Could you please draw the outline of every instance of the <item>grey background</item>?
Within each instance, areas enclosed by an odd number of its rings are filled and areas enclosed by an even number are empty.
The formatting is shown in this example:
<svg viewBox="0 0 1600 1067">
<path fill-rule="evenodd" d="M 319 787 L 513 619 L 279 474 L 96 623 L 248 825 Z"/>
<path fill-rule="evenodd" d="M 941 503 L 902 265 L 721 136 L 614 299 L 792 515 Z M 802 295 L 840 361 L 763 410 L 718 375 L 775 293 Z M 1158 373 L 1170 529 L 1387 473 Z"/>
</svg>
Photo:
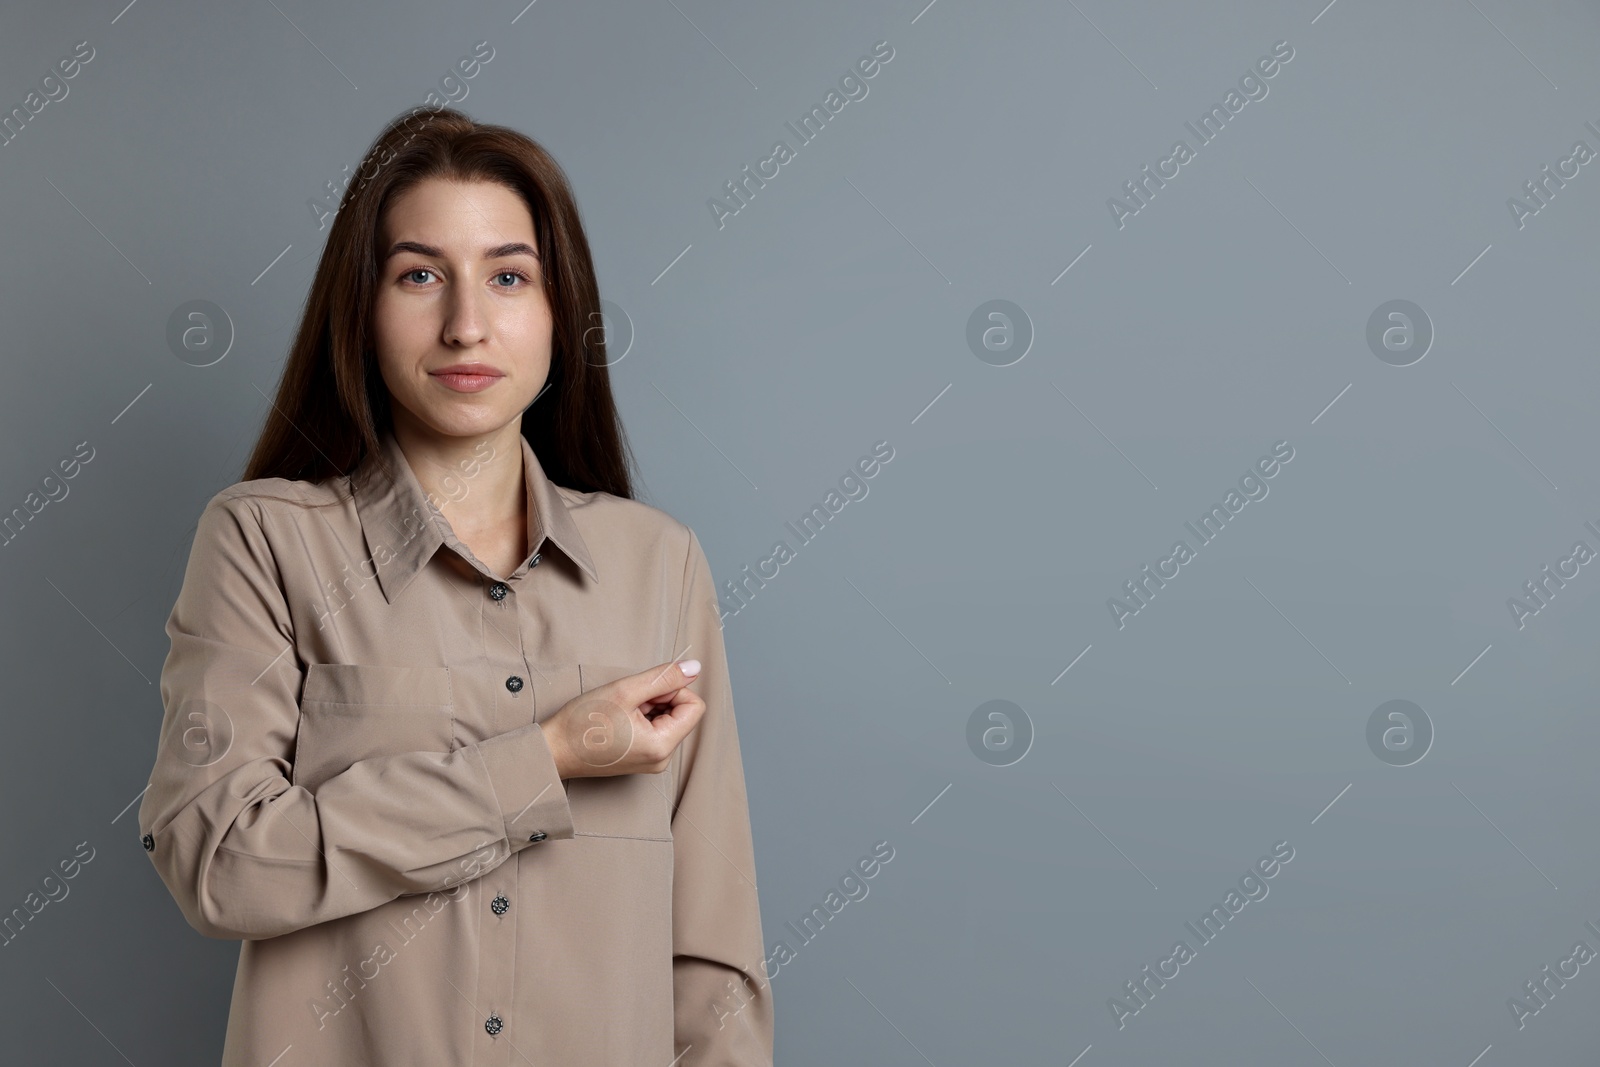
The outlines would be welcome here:
<svg viewBox="0 0 1600 1067">
<path fill-rule="evenodd" d="M 1589 164 L 1519 231 L 1505 202 L 1600 123 L 1594 5 L 1467 0 L 1181 3 L 707 3 L 318 5 L 296 0 L 230 5 L 12 5 L 0 36 L 0 111 L 15 106 L 80 39 L 97 55 L 0 155 L 7 387 L 0 394 L 0 511 L 8 511 L 84 439 L 96 456 L 0 555 L 7 773 L 0 780 L 0 913 L 17 906 L 85 839 L 96 856 L 0 955 L 0 1030 L 17 1063 L 204 1064 L 219 1056 L 237 947 L 193 933 L 147 862 L 130 812 L 154 762 L 165 623 L 203 501 L 238 478 L 279 372 L 324 236 L 307 205 L 481 39 L 496 50 L 459 106 L 533 135 L 564 164 L 578 192 L 606 298 L 626 310 L 637 336 L 613 377 L 650 501 L 696 528 L 720 580 L 755 562 L 880 439 L 896 452 L 868 487 L 726 626 L 752 811 L 766 938 L 797 948 L 774 980 L 778 1064 L 1592 1064 L 1600 1034 L 1600 965 L 1587 966 L 1519 1031 L 1506 1001 L 1600 923 L 1594 694 L 1600 565 L 1590 564 L 1520 630 L 1505 602 L 1600 523 L 1593 350 L 1600 163 Z M 769 147 L 880 39 L 895 49 L 869 88 L 719 231 L 705 202 Z M 1105 204 L 1282 39 L 1295 58 L 1121 230 Z M 1282 439 L 1295 458 L 1121 630 L 1105 604 Z M 1284 839 L 1296 856 L 1123 1030 L 1107 1007 L 1257 860 Z M 191 298 L 223 306 L 238 334 L 226 359 L 196 369 L 167 348 L 167 315 Z M 1437 330 L 1425 359 L 1394 368 L 1367 348 L 1366 319 L 1391 298 L 1417 302 Z M 1367 748 L 1367 717 L 1391 698 L 1417 702 L 1437 733 L 1423 761 L 1396 768 Z M 967 348 L 968 316 L 992 298 L 1020 305 L 1036 335 L 1025 359 L 995 368 Z M 995 698 L 1020 704 L 1034 733 L 1021 761 L 992 767 L 965 740 L 972 710 Z M 787 931 L 880 839 L 895 857 L 808 945 Z"/>
</svg>

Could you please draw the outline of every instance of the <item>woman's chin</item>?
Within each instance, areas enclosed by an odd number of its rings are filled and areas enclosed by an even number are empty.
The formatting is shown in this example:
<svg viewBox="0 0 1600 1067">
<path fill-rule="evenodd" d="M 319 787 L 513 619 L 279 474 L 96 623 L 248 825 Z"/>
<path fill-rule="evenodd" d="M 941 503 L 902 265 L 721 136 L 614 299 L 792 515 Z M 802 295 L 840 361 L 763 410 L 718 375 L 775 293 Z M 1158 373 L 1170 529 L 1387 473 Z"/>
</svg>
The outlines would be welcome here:
<svg viewBox="0 0 1600 1067">
<path fill-rule="evenodd" d="M 502 404 L 474 403 L 468 396 L 464 402 L 431 403 L 414 412 L 414 421 L 421 423 L 422 427 L 436 435 L 451 437 L 478 437 L 501 430 L 510 422 L 520 422 L 521 408 L 509 408 Z"/>
</svg>

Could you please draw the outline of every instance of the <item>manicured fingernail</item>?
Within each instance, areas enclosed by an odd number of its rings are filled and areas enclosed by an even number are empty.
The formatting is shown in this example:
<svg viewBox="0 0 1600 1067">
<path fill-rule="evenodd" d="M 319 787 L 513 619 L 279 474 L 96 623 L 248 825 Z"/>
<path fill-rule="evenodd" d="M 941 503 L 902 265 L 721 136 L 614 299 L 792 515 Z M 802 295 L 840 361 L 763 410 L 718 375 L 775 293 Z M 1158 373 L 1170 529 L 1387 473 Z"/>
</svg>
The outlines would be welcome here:
<svg viewBox="0 0 1600 1067">
<path fill-rule="evenodd" d="M 700 672 L 701 666 L 700 662 L 694 658 L 689 660 L 679 661 L 679 665 L 686 676 L 695 676 Z"/>
</svg>

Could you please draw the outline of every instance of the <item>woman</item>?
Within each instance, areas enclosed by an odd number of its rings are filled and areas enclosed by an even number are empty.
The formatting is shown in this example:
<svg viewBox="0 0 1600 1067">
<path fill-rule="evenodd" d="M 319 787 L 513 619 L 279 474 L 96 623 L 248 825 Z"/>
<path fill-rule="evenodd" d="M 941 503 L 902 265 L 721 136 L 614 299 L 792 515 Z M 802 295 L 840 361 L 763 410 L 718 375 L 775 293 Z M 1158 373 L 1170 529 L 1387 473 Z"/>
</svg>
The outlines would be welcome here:
<svg viewBox="0 0 1600 1067">
<path fill-rule="evenodd" d="M 558 164 L 526 136 L 443 109 L 398 118 L 381 134 L 336 215 L 278 392 L 244 476 L 206 504 L 167 630 L 162 741 L 138 817 L 144 846 L 189 923 L 206 936 L 242 940 L 223 1058 L 224 1065 L 746 1065 L 771 1062 L 773 1010 L 765 973 L 746 795 L 713 577 L 693 530 L 631 497 L 622 433 L 608 383 L 596 280 L 576 205 Z"/>
</svg>

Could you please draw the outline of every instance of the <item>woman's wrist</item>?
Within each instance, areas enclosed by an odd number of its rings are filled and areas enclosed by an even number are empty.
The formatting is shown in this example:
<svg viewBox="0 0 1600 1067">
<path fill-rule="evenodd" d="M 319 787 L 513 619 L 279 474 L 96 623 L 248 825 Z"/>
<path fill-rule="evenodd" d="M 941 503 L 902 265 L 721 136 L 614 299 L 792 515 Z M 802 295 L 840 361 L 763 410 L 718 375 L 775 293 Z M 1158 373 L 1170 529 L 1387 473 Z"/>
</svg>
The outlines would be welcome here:
<svg viewBox="0 0 1600 1067">
<path fill-rule="evenodd" d="M 573 757 L 565 736 L 560 727 L 561 719 L 555 719 L 540 725 L 557 771 L 559 779 L 564 780 L 578 776 L 578 762 Z"/>
</svg>

